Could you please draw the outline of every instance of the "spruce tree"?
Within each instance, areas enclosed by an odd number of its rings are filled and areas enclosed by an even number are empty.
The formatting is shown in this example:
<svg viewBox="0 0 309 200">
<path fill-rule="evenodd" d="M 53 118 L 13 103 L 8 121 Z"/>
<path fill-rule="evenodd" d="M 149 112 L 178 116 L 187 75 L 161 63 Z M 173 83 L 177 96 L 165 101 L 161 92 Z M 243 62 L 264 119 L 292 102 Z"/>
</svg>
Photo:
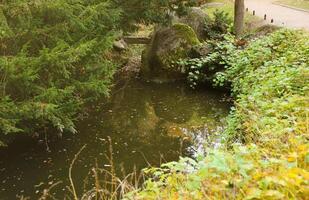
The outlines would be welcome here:
<svg viewBox="0 0 309 200">
<path fill-rule="evenodd" d="M 32 135 L 37 131 L 41 131 L 47 127 L 55 131 L 50 132 L 61 134 L 66 131 L 75 132 L 74 122 L 84 104 L 103 95 L 107 96 L 115 66 L 103 56 L 110 48 L 117 30 L 120 11 L 116 9 L 106 0 L 3 0 L 0 4 L 0 140 L 3 144 L 15 133 L 23 133 Z"/>
</svg>

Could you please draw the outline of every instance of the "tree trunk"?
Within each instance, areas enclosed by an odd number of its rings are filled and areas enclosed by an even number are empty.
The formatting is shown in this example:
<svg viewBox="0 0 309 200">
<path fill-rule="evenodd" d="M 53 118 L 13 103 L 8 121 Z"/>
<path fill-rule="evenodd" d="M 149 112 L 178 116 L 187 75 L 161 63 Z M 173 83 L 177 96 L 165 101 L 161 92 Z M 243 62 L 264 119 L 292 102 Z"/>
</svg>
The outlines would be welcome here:
<svg viewBox="0 0 309 200">
<path fill-rule="evenodd" d="M 234 24 L 234 28 L 236 37 L 238 38 L 242 35 L 243 31 L 244 23 L 244 19 L 245 9 L 244 0 L 235 0 L 235 7 Z"/>
</svg>

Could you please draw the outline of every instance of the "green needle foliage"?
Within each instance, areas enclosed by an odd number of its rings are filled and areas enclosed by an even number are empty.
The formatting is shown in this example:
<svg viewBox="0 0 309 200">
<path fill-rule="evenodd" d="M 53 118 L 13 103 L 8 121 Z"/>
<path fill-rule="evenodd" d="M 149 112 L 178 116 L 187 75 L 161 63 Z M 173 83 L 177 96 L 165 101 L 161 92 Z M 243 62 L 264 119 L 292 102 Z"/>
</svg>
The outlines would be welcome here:
<svg viewBox="0 0 309 200">
<path fill-rule="evenodd" d="M 107 97 L 114 69 L 114 65 L 103 56 L 109 50 L 116 33 L 120 13 L 118 9 L 113 9 L 107 0 L 3 0 L 0 4 L 0 140 L 4 145 L 14 134 L 21 133 L 33 135 L 35 131 L 40 130 L 44 127 L 55 128 L 54 133 L 61 134 L 66 131 L 75 133 L 74 122 L 75 118 L 81 110 L 82 105 L 103 95 Z"/>
<path fill-rule="evenodd" d="M 143 22 L 147 24 L 150 23 L 154 23 L 165 24 L 169 23 L 173 15 L 182 15 L 186 13 L 188 7 L 192 6 L 197 5 L 197 0 L 138 0 L 113 0 L 115 7 L 119 7 L 123 10 L 121 22 L 124 30 L 128 31 L 135 28 L 134 24 Z"/>
</svg>

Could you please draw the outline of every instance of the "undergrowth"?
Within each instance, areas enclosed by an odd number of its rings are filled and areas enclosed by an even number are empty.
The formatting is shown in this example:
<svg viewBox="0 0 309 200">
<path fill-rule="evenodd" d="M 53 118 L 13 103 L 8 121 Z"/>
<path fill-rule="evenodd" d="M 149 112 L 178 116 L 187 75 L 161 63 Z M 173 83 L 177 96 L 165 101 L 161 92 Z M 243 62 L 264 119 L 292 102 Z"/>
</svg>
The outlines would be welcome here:
<svg viewBox="0 0 309 200">
<path fill-rule="evenodd" d="M 268 36 L 252 41 L 244 50 L 236 49 L 230 53 L 225 66 L 226 70 L 217 74 L 217 83 L 226 84 L 231 83 L 235 104 L 228 119 L 228 127 L 223 135 L 222 147 L 215 149 L 208 149 L 205 156 L 200 156 L 195 159 L 183 158 L 178 162 L 167 163 L 158 168 L 151 168 L 144 171 L 150 176 L 142 189 L 129 192 L 124 199 L 229 199 L 306 199 L 309 195 L 309 174 L 308 170 L 309 158 L 309 146 L 308 141 L 309 125 L 308 100 L 309 57 L 309 34 L 300 31 L 280 30 Z"/>
</svg>

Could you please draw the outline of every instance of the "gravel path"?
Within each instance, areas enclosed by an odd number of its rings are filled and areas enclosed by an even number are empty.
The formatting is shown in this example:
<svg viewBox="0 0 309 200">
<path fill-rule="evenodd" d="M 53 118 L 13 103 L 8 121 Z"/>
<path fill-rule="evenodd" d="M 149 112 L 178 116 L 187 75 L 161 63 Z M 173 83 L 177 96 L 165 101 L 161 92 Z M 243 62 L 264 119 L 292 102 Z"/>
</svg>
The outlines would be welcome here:
<svg viewBox="0 0 309 200">
<path fill-rule="evenodd" d="M 274 20 L 274 24 L 277 25 L 286 27 L 291 28 L 304 28 L 308 30 L 309 30 L 309 13 L 307 12 L 302 11 L 274 4 L 273 5 L 274 0 L 245 0 L 245 4 L 246 8 L 248 8 L 251 13 L 255 10 L 257 16 L 262 17 L 266 14 L 267 16 L 267 21 L 269 24 L 272 18 Z"/>
</svg>

